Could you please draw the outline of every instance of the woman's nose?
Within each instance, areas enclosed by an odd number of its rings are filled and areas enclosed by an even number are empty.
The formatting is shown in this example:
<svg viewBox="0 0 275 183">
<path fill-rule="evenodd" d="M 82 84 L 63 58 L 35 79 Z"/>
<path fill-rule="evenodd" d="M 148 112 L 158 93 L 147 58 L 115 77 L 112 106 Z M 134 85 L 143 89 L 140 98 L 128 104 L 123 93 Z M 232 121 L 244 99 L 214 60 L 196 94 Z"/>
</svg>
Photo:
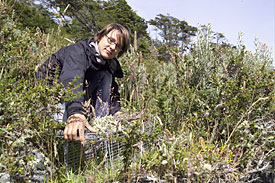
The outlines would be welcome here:
<svg viewBox="0 0 275 183">
<path fill-rule="evenodd" d="M 110 47 L 112 50 L 115 50 L 116 46 L 115 44 L 111 44 Z"/>
</svg>

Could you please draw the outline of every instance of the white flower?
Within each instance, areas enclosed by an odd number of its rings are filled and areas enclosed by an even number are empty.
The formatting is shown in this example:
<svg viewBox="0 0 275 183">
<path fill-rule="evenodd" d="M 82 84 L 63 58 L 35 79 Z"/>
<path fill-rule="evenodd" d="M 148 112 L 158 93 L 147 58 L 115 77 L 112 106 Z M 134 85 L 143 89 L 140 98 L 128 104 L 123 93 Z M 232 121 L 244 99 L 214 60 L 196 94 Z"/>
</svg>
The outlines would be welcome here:
<svg viewBox="0 0 275 183">
<path fill-rule="evenodd" d="M 164 165 L 168 163 L 167 160 L 164 160 L 160 163 L 163 165 Z"/>
<path fill-rule="evenodd" d="M 212 166 L 211 165 L 206 163 L 206 164 L 203 165 L 203 169 L 210 171 L 212 170 Z"/>
</svg>

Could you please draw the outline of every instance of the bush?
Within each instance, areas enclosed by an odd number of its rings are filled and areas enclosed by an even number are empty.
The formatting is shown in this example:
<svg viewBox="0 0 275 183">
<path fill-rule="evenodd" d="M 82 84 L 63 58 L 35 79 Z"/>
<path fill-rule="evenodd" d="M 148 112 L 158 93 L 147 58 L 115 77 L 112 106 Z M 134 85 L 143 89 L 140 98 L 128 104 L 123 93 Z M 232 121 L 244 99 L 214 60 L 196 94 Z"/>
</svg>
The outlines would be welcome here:
<svg viewBox="0 0 275 183">
<path fill-rule="evenodd" d="M 27 28 L 23 28 L 14 21 L 13 17 L 7 16 L 6 21 L 1 28 L 0 34 L 1 40 L 0 50 L 1 56 L 0 63 L 1 67 L 0 84 L 0 138 L 1 147 L 0 156 L 0 160 L 1 164 L 0 169 L 1 173 L 5 172 L 14 177 L 15 180 L 21 182 L 30 180 L 35 171 L 35 157 L 38 153 L 45 157 L 44 165 L 44 171 L 47 167 L 51 167 L 53 172 L 57 167 L 53 167 L 55 160 L 53 146 L 56 142 L 54 137 L 57 130 L 61 124 L 57 124 L 53 123 L 53 114 L 59 111 L 55 108 L 56 103 L 64 101 L 66 97 L 60 98 L 65 94 L 62 85 L 57 83 L 54 87 L 48 87 L 44 81 L 35 80 L 34 73 L 35 69 L 45 57 L 51 53 L 50 45 L 56 43 L 50 43 L 49 34 L 47 36 L 38 29 L 35 35 L 31 33 Z"/>
<path fill-rule="evenodd" d="M 181 55 L 171 48 L 163 46 L 161 51 L 169 53 L 172 59 L 159 61 L 155 56 L 144 58 L 129 53 L 120 59 L 126 77 L 119 81 L 123 109 L 125 113 L 143 112 L 144 116 L 129 122 L 122 120 L 126 128 L 124 132 L 126 147 L 124 153 L 124 167 L 114 175 L 112 171 L 98 169 L 96 164 L 91 165 L 92 169 L 82 175 L 90 174 L 87 181 L 96 180 L 103 181 L 102 177 L 96 178 L 96 174 L 104 177 L 105 180 L 136 180 L 140 177 L 153 176 L 156 180 L 165 179 L 169 181 L 188 182 L 244 182 L 255 178 L 255 173 L 270 171 L 270 165 L 274 158 L 275 76 L 274 69 L 271 65 L 272 59 L 267 47 L 257 42 L 256 53 L 249 53 L 241 43 L 236 47 L 225 45 L 218 45 L 211 43 L 210 27 L 204 31 L 199 31 L 198 40 L 193 50 L 189 54 Z M 57 112 L 56 104 L 72 99 L 72 94 L 69 90 L 65 91 L 60 83 L 55 82 L 54 87 L 49 87 L 42 81 L 35 80 L 34 75 L 35 68 L 51 54 L 62 46 L 68 44 L 62 35 L 54 31 L 46 35 L 37 28 L 35 35 L 15 22 L 9 7 L 5 6 L 0 2 L 0 9 L 6 14 L 1 14 L 0 75 L 0 141 L 1 145 L 0 158 L 0 172 L 13 175 L 15 180 L 21 182 L 32 181 L 34 171 L 37 167 L 36 156 L 41 155 L 45 160 L 41 166 L 52 182 L 85 181 L 83 177 L 72 173 L 66 174 L 62 160 L 58 158 L 58 153 L 62 153 L 62 142 L 55 140 L 55 133 L 65 125 L 53 123 L 53 114 Z M 149 133 L 140 133 L 144 123 L 149 123 L 153 127 Z M 50 171 L 46 172 L 47 166 Z M 147 149 L 144 153 L 143 148 Z"/>
<path fill-rule="evenodd" d="M 128 71 L 128 77 L 121 82 L 123 95 L 131 102 L 127 107 L 134 105 L 133 109 L 146 111 L 148 116 L 152 115 L 159 119 L 158 123 L 161 130 L 157 130 L 158 135 L 152 135 L 151 143 L 157 145 L 145 154 L 141 164 L 137 166 L 138 172 L 145 169 L 149 172 L 154 172 L 158 177 L 182 180 L 192 180 L 197 182 L 214 181 L 237 181 L 246 180 L 250 177 L 249 173 L 259 171 L 260 167 L 264 170 L 268 170 L 268 166 L 274 159 L 274 131 L 274 97 L 275 77 L 272 65 L 272 58 L 267 48 L 263 45 L 258 43 L 258 48 L 255 54 L 245 50 L 241 42 L 238 47 L 234 47 L 212 44 L 210 38 L 210 27 L 205 32 L 199 31 L 197 46 L 191 53 L 181 56 L 172 50 L 168 50 L 176 57 L 171 61 L 158 63 L 154 58 L 143 61 L 138 67 L 138 57 L 124 58 L 124 69 Z M 227 176 L 227 172 L 231 172 L 233 176 Z M 252 162 L 258 162 L 251 166 Z"/>
</svg>

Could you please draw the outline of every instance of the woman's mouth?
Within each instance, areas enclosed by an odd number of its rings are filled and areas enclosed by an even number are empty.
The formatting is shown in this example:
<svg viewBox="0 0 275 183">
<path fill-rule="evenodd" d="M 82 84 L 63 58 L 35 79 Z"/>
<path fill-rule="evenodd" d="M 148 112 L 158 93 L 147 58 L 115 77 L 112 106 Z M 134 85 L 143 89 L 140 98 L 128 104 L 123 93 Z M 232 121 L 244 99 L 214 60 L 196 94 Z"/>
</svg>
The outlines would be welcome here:
<svg viewBox="0 0 275 183">
<path fill-rule="evenodd" d="M 106 51 L 106 52 L 108 55 L 111 54 L 111 51 L 107 50 Z"/>
</svg>

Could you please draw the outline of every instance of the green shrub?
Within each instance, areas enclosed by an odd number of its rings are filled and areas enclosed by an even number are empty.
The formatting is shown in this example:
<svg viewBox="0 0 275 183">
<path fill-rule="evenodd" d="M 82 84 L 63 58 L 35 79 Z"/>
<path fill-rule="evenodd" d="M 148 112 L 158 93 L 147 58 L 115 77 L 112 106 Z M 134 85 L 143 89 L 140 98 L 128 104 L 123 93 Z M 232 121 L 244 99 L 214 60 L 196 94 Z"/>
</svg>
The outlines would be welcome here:
<svg viewBox="0 0 275 183">
<path fill-rule="evenodd" d="M 173 49 L 169 50 L 177 59 L 160 63 L 155 59 L 145 60 L 138 66 L 138 57 L 125 58 L 122 63 L 128 75 L 121 83 L 123 96 L 129 102 L 126 106 L 137 110 L 141 110 L 160 119 L 158 123 L 161 129 L 156 132 L 162 139 L 151 137 L 152 144 L 157 144 L 154 149 L 145 154 L 141 164 L 136 168 L 140 171 L 145 169 L 149 172 L 154 172 L 160 177 L 185 179 L 200 182 L 211 180 L 218 181 L 229 181 L 244 180 L 249 177 L 249 171 L 256 167 L 251 166 L 251 162 L 262 162 L 257 167 L 264 167 L 270 161 L 274 160 L 274 134 L 272 130 L 274 126 L 274 106 L 275 102 L 274 98 L 275 78 L 271 55 L 265 45 L 259 44 L 255 54 L 245 50 L 241 42 L 238 47 L 232 47 L 212 44 L 209 26 L 204 32 L 200 30 L 196 47 L 192 52 L 181 57 Z M 226 171 L 231 171 L 233 175 L 224 177 Z M 162 152 L 164 146 L 168 155 Z M 262 152 L 261 156 L 257 157 L 258 152 Z M 201 145 L 200 139 L 202 139 L 204 145 Z M 264 162 L 259 159 L 264 157 Z"/>
<path fill-rule="evenodd" d="M 56 157 L 54 157 L 54 146 L 57 142 L 54 138 L 56 132 L 61 124 L 53 123 L 53 114 L 58 112 L 55 105 L 66 100 L 65 92 L 61 84 L 56 83 L 54 87 L 48 87 L 44 81 L 35 80 L 34 72 L 36 68 L 42 61 L 46 57 L 52 52 L 50 45 L 55 43 L 50 43 L 49 35 L 42 34 L 38 28 L 36 34 L 32 34 L 27 28 L 23 28 L 14 21 L 13 17 L 7 16 L 6 21 L 1 28 L 0 35 L 1 39 L 0 50 L 1 55 L 0 62 L 1 67 L 0 84 L 0 142 L 1 146 L 0 157 L 0 170 L 14 176 L 15 180 L 21 182 L 29 180 L 32 174 L 35 158 L 35 152 L 42 153 L 45 157 L 45 167 L 50 167 L 53 172 L 58 164 L 54 165 Z"/>
<path fill-rule="evenodd" d="M 126 146 L 124 153 L 124 167 L 118 172 L 99 169 L 96 163 L 91 165 L 92 169 L 80 175 L 67 174 L 61 160 L 57 153 L 62 154 L 62 142 L 55 138 L 56 131 L 65 125 L 53 123 L 53 114 L 57 112 L 56 105 L 74 97 L 69 89 L 65 91 L 62 86 L 56 82 L 53 87 L 48 87 L 44 81 L 35 80 L 34 75 L 35 68 L 45 60 L 51 53 L 68 44 L 59 31 L 45 34 L 37 27 L 35 35 L 15 22 L 9 7 L 4 5 L 1 0 L 0 10 L 4 12 L 1 16 L 0 47 L 1 56 L 0 61 L 0 171 L 16 176 L 17 181 L 23 182 L 30 181 L 35 157 L 34 152 L 40 152 L 46 157 L 45 166 L 50 167 L 49 181 L 56 182 L 98 181 L 119 179 L 124 180 L 129 180 L 133 177 L 140 177 L 152 174 L 158 179 L 165 179 L 169 181 L 188 182 L 240 182 L 249 180 L 251 172 L 268 171 L 268 163 L 274 159 L 275 77 L 272 58 L 268 49 L 265 45 L 256 42 L 257 49 L 255 54 L 247 51 L 241 42 L 236 48 L 228 45 L 219 45 L 211 43 L 211 31 L 209 27 L 203 31 L 198 30 L 198 40 L 193 50 L 181 56 L 176 49 L 163 46 L 160 51 L 167 53 L 172 57 L 161 61 L 154 57 L 142 58 L 130 53 L 120 59 L 126 76 L 119 81 L 122 104 L 122 111 L 126 113 L 143 112 L 143 116 L 128 123 L 122 120 L 125 124 L 124 139 Z M 150 133 L 140 133 L 145 122 L 151 124 L 152 128 Z M 87 180 L 81 175 L 87 175 Z M 148 149 L 144 152 L 140 149 Z"/>
</svg>

